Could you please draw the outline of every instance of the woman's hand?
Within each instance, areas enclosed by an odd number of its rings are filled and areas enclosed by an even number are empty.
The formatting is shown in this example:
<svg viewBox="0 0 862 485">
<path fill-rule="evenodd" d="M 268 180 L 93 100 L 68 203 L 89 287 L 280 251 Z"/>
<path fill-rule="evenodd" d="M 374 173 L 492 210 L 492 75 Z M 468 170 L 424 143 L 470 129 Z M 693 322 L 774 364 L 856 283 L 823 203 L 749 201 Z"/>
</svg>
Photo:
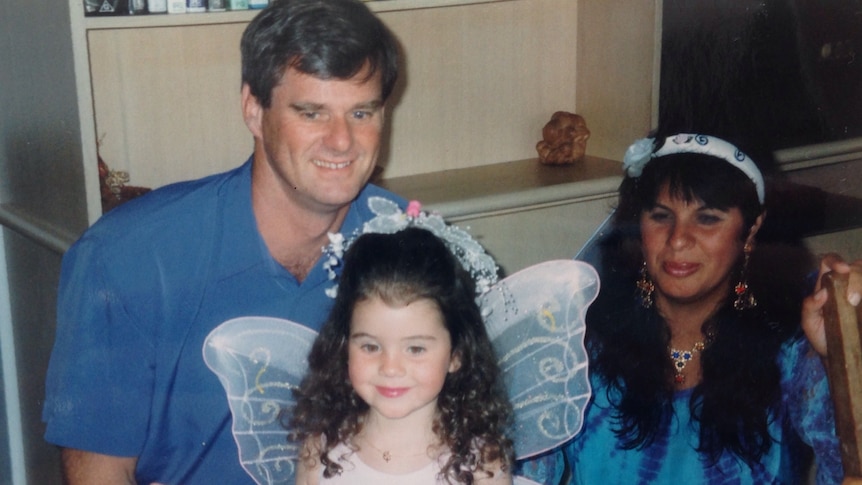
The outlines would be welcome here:
<svg viewBox="0 0 862 485">
<path fill-rule="evenodd" d="M 801 324 L 803 329 L 813 348 L 822 356 L 826 356 L 827 352 L 823 313 L 823 307 L 827 299 L 827 291 L 822 286 L 822 278 L 824 274 L 831 271 L 850 274 L 846 294 L 842 295 L 854 306 L 858 306 L 862 297 L 862 259 L 849 263 L 845 262 L 839 255 L 831 253 L 826 255 L 821 259 L 819 272 L 814 293 L 803 300 Z"/>
</svg>

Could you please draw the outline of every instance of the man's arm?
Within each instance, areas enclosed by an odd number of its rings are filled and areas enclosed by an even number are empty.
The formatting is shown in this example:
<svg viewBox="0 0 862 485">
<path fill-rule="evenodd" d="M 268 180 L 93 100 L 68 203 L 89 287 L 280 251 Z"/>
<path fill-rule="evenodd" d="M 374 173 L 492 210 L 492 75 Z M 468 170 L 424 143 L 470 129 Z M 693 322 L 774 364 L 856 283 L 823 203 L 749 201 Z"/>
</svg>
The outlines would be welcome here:
<svg viewBox="0 0 862 485">
<path fill-rule="evenodd" d="M 136 485 L 134 474 L 137 458 L 133 457 L 123 457 L 111 456 L 68 448 L 63 448 L 62 453 L 62 460 L 66 485 Z"/>
</svg>

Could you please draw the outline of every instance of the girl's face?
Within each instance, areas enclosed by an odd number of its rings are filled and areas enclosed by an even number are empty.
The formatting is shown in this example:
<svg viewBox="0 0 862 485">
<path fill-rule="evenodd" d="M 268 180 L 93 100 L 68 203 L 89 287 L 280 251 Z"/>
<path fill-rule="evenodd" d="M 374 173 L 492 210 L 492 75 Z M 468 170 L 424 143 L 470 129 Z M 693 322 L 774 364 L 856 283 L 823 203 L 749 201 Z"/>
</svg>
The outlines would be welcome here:
<svg viewBox="0 0 862 485">
<path fill-rule="evenodd" d="M 348 349 L 348 367 L 350 381 L 357 394 L 370 406 L 371 418 L 397 419 L 416 418 L 432 420 L 436 412 L 437 399 L 448 373 L 456 371 L 461 363 L 453 356 L 450 335 L 444 324 L 443 317 L 436 303 L 429 299 L 420 299 L 403 306 L 391 307 L 378 297 L 358 301 L 354 307 Z"/>
<path fill-rule="evenodd" d="M 657 301 L 660 307 L 680 303 L 702 303 L 718 305 L 729 293 L 735 265 L 742 253 L 744 244 L 753 242 L 754 236 L 762 221 L 761 215 L 745 239 L 741 237 L 745 229 L 742 213 L 737 207 L 726 211 L 707 207 L 699 200 L 687 201 L 677 198 L 671 198 L 666 185 L 660 192 L 654 208 L 642 212 L 640 222 L 643 252 L 647 269 L 655 284 Z"/>
</svg>

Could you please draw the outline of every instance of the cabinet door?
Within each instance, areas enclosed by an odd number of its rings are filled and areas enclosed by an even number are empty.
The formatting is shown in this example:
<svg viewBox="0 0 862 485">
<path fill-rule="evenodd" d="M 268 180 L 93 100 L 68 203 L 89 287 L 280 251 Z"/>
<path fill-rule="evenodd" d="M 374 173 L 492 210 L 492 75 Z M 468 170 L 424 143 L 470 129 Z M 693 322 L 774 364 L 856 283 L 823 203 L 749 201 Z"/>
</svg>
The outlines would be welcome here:
<svg viewBox="0 0 862 485">
<path fill-rule="evenodd" d="M 252 152 L 253 140 L 243 121 L 240 109 L 241 84 L 239 42 L 245 23 L 212 24 L 211 25 L 141 28 L 95 29 L 87 32 L 97 133 L 100 155 L 110 168 L 129 172 L 130 184 L 154 188 L 172 182 L 195 178 L 226 170 L 242 163 Z"/>
</svg>

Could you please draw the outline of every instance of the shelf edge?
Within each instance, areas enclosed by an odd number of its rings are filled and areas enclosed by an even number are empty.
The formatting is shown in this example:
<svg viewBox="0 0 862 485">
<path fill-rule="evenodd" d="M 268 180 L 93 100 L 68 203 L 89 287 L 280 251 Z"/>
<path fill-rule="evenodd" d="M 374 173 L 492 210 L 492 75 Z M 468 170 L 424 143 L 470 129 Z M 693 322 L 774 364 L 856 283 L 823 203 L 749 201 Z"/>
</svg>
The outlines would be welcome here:
<svg viewBox="0 0 862 485">
<path fill-rule="evenodd" d="M 222 11 L 199 13 L 167 14 L 152 14 L 134 15 L 84 16 L 85 28 L 90 30 L 162 27 L 197 26 L 237 23 L 247 23 L 259 13 L 261 9 L 247 9 L 249 10 Z M 379 0 L 367 2 L 369 9 L 377 13 L 386 12 L 471 5 L 518 0 Z"/>
</svg>

